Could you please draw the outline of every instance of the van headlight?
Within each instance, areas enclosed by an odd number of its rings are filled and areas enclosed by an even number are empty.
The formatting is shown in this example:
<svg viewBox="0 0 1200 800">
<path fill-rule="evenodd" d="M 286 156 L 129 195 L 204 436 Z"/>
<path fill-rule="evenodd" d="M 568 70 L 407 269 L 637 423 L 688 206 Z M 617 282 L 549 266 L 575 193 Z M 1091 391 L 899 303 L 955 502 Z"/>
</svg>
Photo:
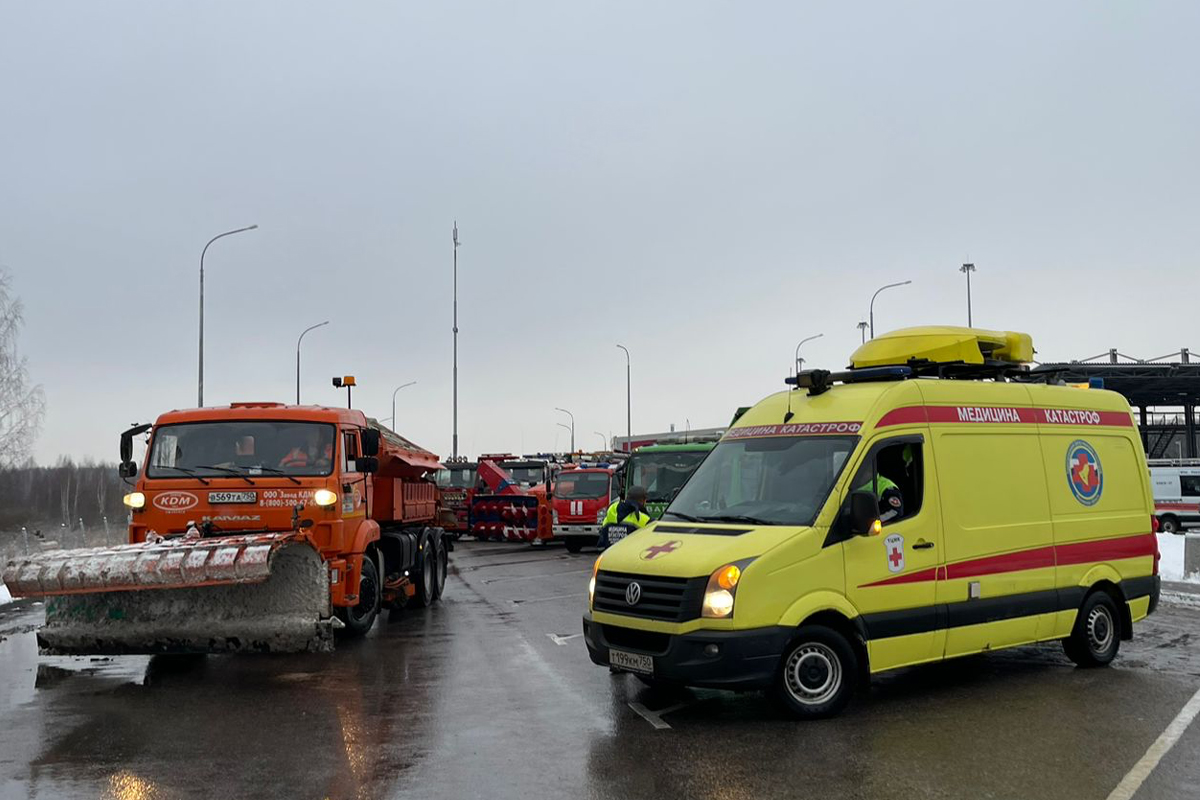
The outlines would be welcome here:
<svg viewBox="0 0 1200 800">
<path fill-rule="evenodd" d="M 706 618 L 722 619 L 732 617 L 737 590 L 744 568 L 755 559 L 751 558 L 727 564 L 721 567 L 710 576 L 704 593 L 701 617 Z"/>
<path fill-rule="evenodd" d="M 123 500 L 124 505 L 132 509 L 142 509 L 145 505 L 146 499 L 144 493 L 140 492 L 132 492 L 124 495 Z"/>
<path fill-rule="evenodd" d="M 594 597 L 597 575 L 600 565 L 601 557 L 597 557 L 594 563 L 588 589 L 589 595 L 589 610 L 592 606 Z"/>
<path fill-rule="evenodd" d="M 313 503 L 320 507 L 328 507 L 334 505 L 338 500 L 338 494 L 328 489 L 322 488 L 316 490 L 312 497 Z"/>
</svg>

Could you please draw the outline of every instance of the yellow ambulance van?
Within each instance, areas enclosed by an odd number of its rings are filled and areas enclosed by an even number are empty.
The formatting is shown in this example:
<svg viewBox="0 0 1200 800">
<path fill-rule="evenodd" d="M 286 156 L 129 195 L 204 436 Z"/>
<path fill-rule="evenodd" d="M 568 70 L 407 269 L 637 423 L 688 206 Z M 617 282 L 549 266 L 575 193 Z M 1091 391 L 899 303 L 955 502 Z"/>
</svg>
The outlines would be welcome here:
<svg viewBox="0 0 1200 800">
<path fill-rule="evenodd" d="M 1081 667 L 1109 664 L 1136 622 L 1154 610 L 1160 592 L 1153 502 L 1143 448 L 1127 402 L 1114 392 L 1057 385 L 1053 375 L 1029 369 L 1033 346 L 1027 334 L 947 327 L 898 330 L 863 344 L 845 372 L 806 371 L 789 380 L 795 387 L 766 398 L 740 416 L 671 502 L 662 519 L 608 549 L 595 563 L 583 627 L 592 662 L 657 683 L 736 689 L 769 689 L 784 707 L 802 718 L 837 714 L 875 672 L 1034 642 L 1061 640 L 1068 656 Z"/>
</svg>

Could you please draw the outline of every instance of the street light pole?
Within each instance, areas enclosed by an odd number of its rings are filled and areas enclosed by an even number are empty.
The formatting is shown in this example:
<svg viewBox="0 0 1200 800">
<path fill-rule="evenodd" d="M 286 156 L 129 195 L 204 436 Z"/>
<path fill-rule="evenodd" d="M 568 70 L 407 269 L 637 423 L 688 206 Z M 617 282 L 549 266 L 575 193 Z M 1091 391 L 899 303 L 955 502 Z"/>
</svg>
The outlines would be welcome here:
<svg viewBox="0 0 1200 800">
<path fill-rule="evenodd" d="M 795 353 L 796 369 L 797 376 L 801 370 L 803 359 L 799 356 L 801 346 L 807 342 L 823 337 L 823 333 L 804 338 L 797 344 Z"/>
<path fill-rule="evenodd" d="M 861 342 L 865 344 L 868 326 L 868 321 L 861 321 L 857 323 L 857 327 L 860 331 L 861 335 Z"/>
<path fill-rule="evenodd" d="M 631 437 L 631 388 L 630 355 L 629 350 L 621 344 L 615 345 L 625 352 L 627 363 L 627 437 Z"/>
<path fill-rule="evenodd" d="M 567 414 L 571 420 L 569 428 L 571 432 L 571 452 L 575 452 L 575 421 L 572 413 L 565 409 L 556 407 L 555 410 Z M 557 423 L 561 425 L 563 423 Z"/>
<path fill-rule="evenodd" d="M 608 440 L 604 433 L 598 431 L 594 431 L 594 434 L 602 438 L 603 445 L 603 449 L 606 450 L 610 447 Z"/>
<path fill-rule="evenodd" d="M 297 341 L 296 356 L 296 404 L 300 406 L 301 398 L 301 344 L 302 340 L 307 333 L 315 329 L 329 324 L 329 321 L 325 321 L 307 328 L 300 334 Z"/>
<path fill-rule="evenodd" d="M 453 249 L 453 420 L 452 443 L 452 457 L 458 458 L 458 419 L 457 390 L 458 386 L 457 375 L 457 341 L 459 329 L 457 323 L 457 250 L 459 246 L 459 242 L 456 219 L 455 219 L 452 233 Z"/>
<path fill-rule="evenodd" d="M 208 248 L 218 239 L 235 234 L 256 229 L 259 225 L 255 224 L 250 226 L 224 232 L 219 234 L 208 241 L 202 250 L 200 259 L 199 282 L 199 337 L 198 382 L 198 407 L 203 407 L 204 347 L 204 259 Z"/>
<path fill-rule="evenodd" d="M 395 406 L 396 394 L 402 389 L 417 383 L 415 380 L 396 387 L 392 395 L 392 421 L 391 423 L 393 432 L 396 428 L 396 410 Z"/>
<path fill-rule="evenodd" d="M 976 266 L 972 263 L 965 263 L 960 267 L 960 271 L 966 275 L 967 287 L 968 326 L 973 327 L 971 300 L 971 282 L 970 277 L 972 272 L 976 271 Z"/>
<path fill-rule="evenodd" d="M 572 445 L 569 452 L 574 453 L 573 440 L 574 433 L 570 426 L 564 423 L 556 422 L 555 424 L 571 432 Z M 556 447 L 557 445 L 557 437 L 556 439 Z"/>
<path fill-rule="evenodd" d="M 875 299 L 879 293 L 887 289 L 912 284 L 910 279 L 905 281 L 889 284 L 879 288 L 873 295 L 870 304 L 869 318 L 870 338 L 874 339 L 874 329 L 873 306 Z"/>
</svg>

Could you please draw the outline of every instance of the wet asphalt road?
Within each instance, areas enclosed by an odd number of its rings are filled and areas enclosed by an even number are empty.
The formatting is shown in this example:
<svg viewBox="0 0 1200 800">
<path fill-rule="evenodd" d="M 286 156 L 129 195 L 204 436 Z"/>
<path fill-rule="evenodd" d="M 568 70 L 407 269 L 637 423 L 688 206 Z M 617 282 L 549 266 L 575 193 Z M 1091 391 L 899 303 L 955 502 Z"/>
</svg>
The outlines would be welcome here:
<svg viewBox="0 0 1200 800">
<path fill-rule="evenodd" d="M 663 696 L 591 664 L 578 631 L 592 555 L 523 546 L 466 542 L 455 551 L 444 603 L 429 610 L 404 612 L 332 655 L 183 658 L 38 659 L 33 632 L 42 610 L 25 602 L 0 611 L 0 798 L 117 798 L 132 800 L 185 797 L 335 798 L 739 798 L 1106 798 L 1200 686 L 1200 607 L 1166 604 L 1141 627 L 1110 670 L 1076 670 L 1056 646 L 1031 647 L 903 671 L 881 678 L 838 719 L 805 725 L 781 717 L 763 696 L 703 691 Z M 1134 796 L 1138 800 L 1200 797 L 1200 724 L 1194 722 Z"/>
</svg>

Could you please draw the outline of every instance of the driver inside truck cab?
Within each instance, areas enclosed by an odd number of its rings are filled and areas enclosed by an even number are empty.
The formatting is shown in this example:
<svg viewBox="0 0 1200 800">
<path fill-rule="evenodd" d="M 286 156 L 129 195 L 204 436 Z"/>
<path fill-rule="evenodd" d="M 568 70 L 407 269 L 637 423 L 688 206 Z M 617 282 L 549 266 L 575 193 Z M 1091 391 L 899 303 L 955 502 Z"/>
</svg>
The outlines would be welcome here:
<svg viewBox="0 0 1200 800">
<path fill-rule="evenodd" d="M 915 465 L 920 446 L 909 443 L 898 443 L 882 448 L 875 457 L 864 463 L 854 484 L 856 491 L 868 492 L 876 496 L 879 505 L 880 521 L 885 525 L 910 516 L 915 509 L 906 510 L 905 497 L 914 498 L 918 496 L 916 484 L 917 472 Z"/>
<path fill-rule="evenodd" d="M 326 443 L 323 449 L 321 445 L 321 429 L 314 425 L 305 425 L 304 430 L 305 445 L 293 447 L 280 461 L 280 467 L 286 469 L 291 468 L 295 469 L 316 466 L 321 469 L 325 469 L 329 467 L 332 461 L 332 443 Z"/>
</svg>

